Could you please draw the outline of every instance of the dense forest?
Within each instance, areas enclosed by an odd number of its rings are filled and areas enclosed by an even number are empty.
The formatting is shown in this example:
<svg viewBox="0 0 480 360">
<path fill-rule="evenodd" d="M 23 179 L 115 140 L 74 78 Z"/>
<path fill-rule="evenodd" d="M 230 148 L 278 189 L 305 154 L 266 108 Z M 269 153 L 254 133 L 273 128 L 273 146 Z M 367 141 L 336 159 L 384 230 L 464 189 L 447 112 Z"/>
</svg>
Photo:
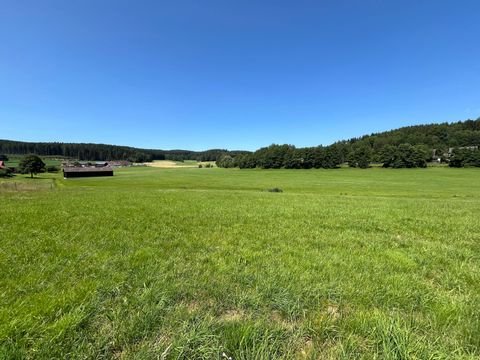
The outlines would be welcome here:
<svg viewBox="0 0 480 360">
<path fill-rule="evenodd" d="M 101 144 L 75 143 L 39 142 L 41 143 L 0 140 L 0 154 L 13 154 L 17 155 L 34 154 L 45 156 L 56 156 L 64 158 L 68 158 L 82 160 L 120 160 L 143 161 L 148 161 L 152 159 L 152 155 L 144 151 L 130 147 Z"/>
<path fill-rule="evenodd" d="M 235 156 L 245 153 L 244 151 L 229 151 L 221 149 L 215 149 L 204 151 L 174 150 L 165 150 L 143 149 L 121 146 L 101 144 L 81 143 L 45 143 L 25 142 L 6 140 L 0 140 L 0 154 L 13 154 L 18 155 L 35 154 L 43 156 L 57 156 L 63 158 L 91 161 L 100 160 L 129 160 L 133 162 L 146 162 L 154 160 L 167 160 L 182 161 L 186 160 L 209 161 L 216 161 L 221 155 L 228 154 Z"/>
<path fill-rule="evenodd" d="M 263 148 L 251 153 L 234 156 L 226 154 L 217 160 L 217 165 L 221 167 L 259 168 L 335 168 L 347 162 L 349 166 L 364 168 L 369 167 L 371 163 L 381 164 L 385 167 L 400 168 L 425 167 L 429 161 L 443 162 L 455 167 L 472 166 L 480 166 L 480 118 L 476 120 L 469 120 L 461 122 L 411 126 L 337 142 L 329 146 L 298 148 L 292 145 L 273 145 Z"/>
<path fill-rule="evenodd" d="M 385 167 L 399 168 L 404 167 L 425 167 L 429 161 L 444 162 L 456 167 L 480 165 L 480 118 L 461 122 L 411 126 L 337 142 L 328 146 L 297 148 L 292 145 L 273 145 L 262 148 L 254 152 L 217 149 L 202 151 L 142 149 L 130 147 L 101 144 L 71 143 L 40 143 L 0 140 L 0 154 L 37 154 L 43 156 L 54 156 L 82 160 L 129 160 L 135 162 L 145 162 L 155 160 L 168 160 L 181 161 L 185 160 L 216 161 L 219 167 L 262 168 L 335 168 L 342 164 L 347 163 L 353 167 L 367 168 L 371 163 L 381 164 Z"/>
</svg>

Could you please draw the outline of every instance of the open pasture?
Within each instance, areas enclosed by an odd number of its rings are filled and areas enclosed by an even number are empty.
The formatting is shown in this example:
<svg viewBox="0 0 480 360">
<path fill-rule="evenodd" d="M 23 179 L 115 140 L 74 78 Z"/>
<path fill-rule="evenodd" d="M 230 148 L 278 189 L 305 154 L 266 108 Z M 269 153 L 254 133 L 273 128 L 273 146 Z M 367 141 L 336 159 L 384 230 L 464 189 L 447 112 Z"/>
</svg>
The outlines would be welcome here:
<svg viewBox="0 0 480 360">
<path fill-rule="evenodd" d="M 6 165 L 10 167 L 14 167 L 14 168 L 19 166 L 21 159 L 25 156 L 19 156 L 11 155 L 6 163 Z M 41 158 L 46 165 L 47 166 L 58 166 L 58 168 L 61 164 L 61 160 L 58 159 L 54 157 L 47 157 L 45 156 Z"/>
<path fill-rule="evenodd" d="M 62 179 L 60 174 L 41 174 L 42 180 L 29 180 L 19 176 L 1 182 L 44 181 L 56 184 L 33 191 L 0 191 L 0 358 L 79 359 L 277 359 L 478 359 L 480 353 L 480 170 L 437 168 L 409 170 L 366 169 L 310 170 L 258 170 L 138 167 L 117 170 L 113 178 Z M 265 191 L 277 187 L 282 193 Z"/>
</svg>

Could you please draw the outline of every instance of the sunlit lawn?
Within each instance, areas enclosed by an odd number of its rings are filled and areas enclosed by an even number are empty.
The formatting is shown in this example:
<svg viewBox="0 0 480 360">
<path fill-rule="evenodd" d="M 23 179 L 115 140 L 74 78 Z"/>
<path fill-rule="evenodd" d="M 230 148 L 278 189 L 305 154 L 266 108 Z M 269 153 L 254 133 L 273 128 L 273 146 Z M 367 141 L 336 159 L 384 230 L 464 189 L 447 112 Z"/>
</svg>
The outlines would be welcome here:
<svg viewBox="0 0 480 360">
<path fill-rule="evenodd" d="M 70 358 L 263 359 L 335 359 L 339 358 L 424 359 L 480 358 L 480 170 L 440 168 L 409 170 L 367 169 L 309 170 L 168 169 L 132 168 L 117 170 L 113 178 L 63 179 L 60 174 L 41 174 L 41 180 L 20 176 L 0 182 L 17 183 L 17 187 L 0 185 L 0 358 Z M 282 194 L 265 191 L 275 187 L 283 189 Z"/>
</svg>

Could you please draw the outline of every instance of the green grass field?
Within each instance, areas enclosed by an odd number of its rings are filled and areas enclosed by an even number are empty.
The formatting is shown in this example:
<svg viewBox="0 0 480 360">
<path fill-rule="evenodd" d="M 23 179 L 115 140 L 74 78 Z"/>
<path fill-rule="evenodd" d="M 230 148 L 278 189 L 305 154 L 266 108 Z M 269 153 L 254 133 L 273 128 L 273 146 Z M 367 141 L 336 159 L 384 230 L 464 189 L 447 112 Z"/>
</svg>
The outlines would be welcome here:
<svg viewBox="0 0 480 360">
<path fill-rule="evenodd" d="M 146 168 L 117 169 L 114 178 L 62 179 L 60 174 L 42 174 L 38 180 L 20 176 L 2 181 L 0 188 L 0 358 L 11 359 L 246 359 L 479 359 L 480 351 L 480 170 L 437 168 L 407 170 L 368 169 L 308 170 L 164 169 Z M 283 189 L 282 194 L 264 191 L 276 187 Z"/>
<path fill-rule="evenodd" d="M 9 167 L 17 167 L 24 156 L 25 155 L 10 155 L 8 161 L 6 161 L 6 165 Z M 60 160 L 55 157 L 49 157 L 43 156 L 42 159 L 46 165 L 47 166 L 56 166 L 60 167 L 61 163 L 61 160 Z"/>
</svg>

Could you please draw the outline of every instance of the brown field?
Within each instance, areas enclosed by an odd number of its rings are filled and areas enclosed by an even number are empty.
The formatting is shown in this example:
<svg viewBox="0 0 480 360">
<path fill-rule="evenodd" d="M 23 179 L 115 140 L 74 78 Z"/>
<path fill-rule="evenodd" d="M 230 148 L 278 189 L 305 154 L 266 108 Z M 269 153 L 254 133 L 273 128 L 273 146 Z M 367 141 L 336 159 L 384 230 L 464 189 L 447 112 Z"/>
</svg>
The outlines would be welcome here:
<svg viewBox="0 0 480 360">
<path fill-rule="evenodd" d="M 199 166 L 193 163 L 189 164 L 179 164 L 173 161 L 167 160 L 157 160 L 149 163 L 145 163 L 145 165 L 153 167 L 162 168 L 166 168 L 191 167 L 195 167 Z"/>
<path fill-rule="evenodd" d="M 204 166 L 209 163 L 215 166 L 214 162 L 198 162 L 191 160 L 187 160 L 184 162 L 177 162 L 169 160 L 156 160 L 154 161 L 149 163 L 145 163 L 146 166 L 154 167 L 159 168 L 195 168 L 199 166 L 200 163 Z"/>
</svg>

